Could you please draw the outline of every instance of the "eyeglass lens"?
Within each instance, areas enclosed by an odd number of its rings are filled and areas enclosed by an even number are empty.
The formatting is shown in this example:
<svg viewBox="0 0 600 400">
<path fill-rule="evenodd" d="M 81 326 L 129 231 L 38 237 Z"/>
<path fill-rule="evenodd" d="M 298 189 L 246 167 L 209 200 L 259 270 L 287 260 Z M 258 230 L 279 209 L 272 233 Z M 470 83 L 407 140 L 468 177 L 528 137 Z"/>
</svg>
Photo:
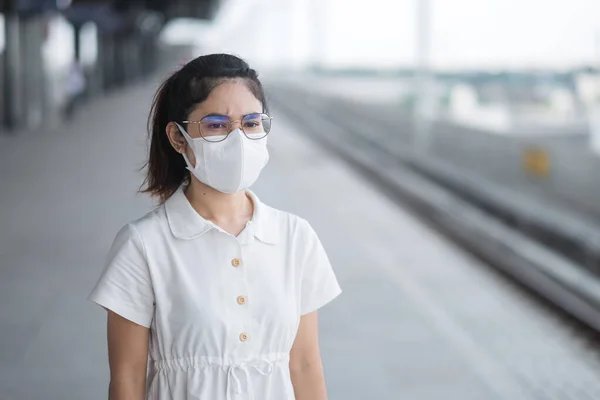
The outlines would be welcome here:
<svg viewBox="0 0 600 400">
<path fill-rule="evenodd" d="M 233 129 L 233 122 L 226 116 L 218 116 L 212 115 L 203 118 L 200 122 L 199 127 L 201 136 L 208 141 L 219 141 L 224 140 Z M 271 120 L 269 116 L 265 114 L 250 114 L 243 117 L 241 124 L 241 130 L 251 139 L 259 139 L 263 138 L 269 133 L 271 126 Z"/>
</svg>

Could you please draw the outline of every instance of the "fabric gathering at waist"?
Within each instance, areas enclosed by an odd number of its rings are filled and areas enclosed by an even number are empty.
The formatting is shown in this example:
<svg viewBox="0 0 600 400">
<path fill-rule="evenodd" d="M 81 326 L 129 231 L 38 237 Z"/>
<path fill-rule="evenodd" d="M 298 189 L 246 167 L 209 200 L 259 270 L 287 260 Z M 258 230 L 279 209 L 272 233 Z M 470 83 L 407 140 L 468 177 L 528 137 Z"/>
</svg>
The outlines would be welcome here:
<svg viewBox="0 0 600 400">
<path fill-rule="evenodd" d="M 262 363 L 269 364 L 284 362 L 289 362 L 289 354 L 283 353 L 271 353 L 269 354 L 261 354 L 251 358 L 230 359 L 217 357 L 203 356 L 182 357 L 154 360 L 150 360 L 150 366 L 156 370 L 172 370 L 183 369 L 206 368 L 222 368 L 226 370 L 232 367 L 247 365 L 254 365 Z"/>
<path fill-rule="evenodd" d="M 237 395 L 247 394 L 249 399 L 254 400 L 254 386 L 250 374 L 255 373 L 264 376 L 268 376 L 272 374 L 277 364 L 281 365 L 285 363 L 286 369 L 289 364 L 289 354 L 281 353 L 274 353 L 270 354 L 260 355 L 252 358 L 242 358 L 234 360 L 203 356 L 197 357 L 180 358 L 153 360 L 150 364 L 155 371 L 176 371 L 181 370 L 185 371 L 202 369 L 210 371 L 213 368 L 222 369 L 226 374 L 226 400 L 233 400 Z"/>
</svg>

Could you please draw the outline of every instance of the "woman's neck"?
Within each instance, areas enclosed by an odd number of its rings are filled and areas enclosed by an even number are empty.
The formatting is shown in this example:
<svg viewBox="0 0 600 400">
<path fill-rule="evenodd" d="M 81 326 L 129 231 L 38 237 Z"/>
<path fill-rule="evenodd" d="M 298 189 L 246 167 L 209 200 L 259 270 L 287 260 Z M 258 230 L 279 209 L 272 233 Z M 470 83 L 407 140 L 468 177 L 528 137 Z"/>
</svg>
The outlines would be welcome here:
<svg viewBox="0 0 600 400">
<path fill-rule="evenodd" d="M 219 225 L 222 223 L 228 224 L 234 222 L 241 222 L 245 223 L 251 219 L 254 211 L 252 201 L 248 195 L 243 191 L 231 194 L 222 193 L 192 178 L 190 185 L 185 189 L 185 195 L 192 206 L 204 219 L 209 220 Z"/>
</svg>

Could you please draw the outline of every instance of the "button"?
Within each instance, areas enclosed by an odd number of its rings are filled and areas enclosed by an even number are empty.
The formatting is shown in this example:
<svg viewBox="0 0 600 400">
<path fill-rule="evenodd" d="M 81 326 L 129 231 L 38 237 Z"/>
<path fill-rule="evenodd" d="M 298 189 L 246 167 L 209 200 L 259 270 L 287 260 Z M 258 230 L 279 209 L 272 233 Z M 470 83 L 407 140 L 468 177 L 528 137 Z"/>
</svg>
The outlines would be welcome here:
<svg viewBox="0 0 600 400">
<path fill-rule="evenodd" d="M 249 337 L 247 333 L 243 333 L 241 334 L 240 335 L 240 341 L 244 342 L 248 341 Z"/>
<path fill-rule="evenodd" d="M 239 296 L 237 299 L 237 301 L 239 305 L 243 305 L 246 304 L 246 297 L 244 296 Z"/>
<path fill-rule="evenodd" d="M 239 259 L 235 258 L 231 261 L 232 266 L 237 268 L 238 267 L 240 266 L 241 262 Z"/>
</svg>

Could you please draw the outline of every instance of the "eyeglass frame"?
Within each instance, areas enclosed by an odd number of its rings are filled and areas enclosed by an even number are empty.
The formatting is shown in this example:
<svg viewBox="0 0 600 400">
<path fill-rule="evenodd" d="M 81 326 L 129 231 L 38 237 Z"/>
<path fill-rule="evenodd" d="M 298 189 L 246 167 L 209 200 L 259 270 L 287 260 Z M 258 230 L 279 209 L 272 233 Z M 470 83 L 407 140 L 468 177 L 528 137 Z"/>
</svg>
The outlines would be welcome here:
<svg viewBox="0 0 600 400">
<path fill-rule="evenodd" d="M 269 121 L 271 121 L 274 119 L 268 114 L 263 112 L 261 113 L 252 113 L 244 115 L 241 120 L 231 120 L 228 115 L 213 113 L 203 116 L 200 121 L 190 121 L 188 120 L 180 121 L 184 124 L 196 124 L 200 125 L 206 117 L 226 117 L 229 121 L 229 127 L 231 128 L 234 123 L 238 122 L 242 123 L 245 117 L 252 115 L 256 115 L 267 116 Z M 226 140 L 234 129 L 231 129 L 222 139 L 218 140 L 209 140 L 205 138 L 202 134 L 200 127 L 199 126 L 198 131 L 202 139 L 210 143 L 217 143 Z M 269 132 L 265 132 L 265 136 L 258 138 L 253 138 L 249 137 L 244 130 L 243 125 L 240 125 L 240 129 L 249 140 L 260 140 L 264 138 L 269 135 L 271 129 L 269 129 Z"/>
</svg>

